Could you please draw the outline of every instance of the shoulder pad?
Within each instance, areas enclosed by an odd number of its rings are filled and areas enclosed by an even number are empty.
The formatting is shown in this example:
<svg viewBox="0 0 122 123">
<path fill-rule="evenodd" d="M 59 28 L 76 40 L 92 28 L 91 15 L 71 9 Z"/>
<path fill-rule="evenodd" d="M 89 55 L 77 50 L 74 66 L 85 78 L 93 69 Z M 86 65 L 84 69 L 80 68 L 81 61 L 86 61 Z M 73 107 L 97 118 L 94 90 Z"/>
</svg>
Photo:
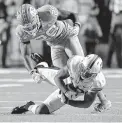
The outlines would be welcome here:
<svg viewBox="0 0 122 123">
<path fill-rule="evenodd" d="M 58 16 L 58 9 L 53 6 L 49 5 L 45 5 L 41 7 L 37 10 L 38 12 L 38 14 L 41 20 L 44 21 L 49 21 L 53 19 L 55 19 L 56 20 Z"/>
</svg>

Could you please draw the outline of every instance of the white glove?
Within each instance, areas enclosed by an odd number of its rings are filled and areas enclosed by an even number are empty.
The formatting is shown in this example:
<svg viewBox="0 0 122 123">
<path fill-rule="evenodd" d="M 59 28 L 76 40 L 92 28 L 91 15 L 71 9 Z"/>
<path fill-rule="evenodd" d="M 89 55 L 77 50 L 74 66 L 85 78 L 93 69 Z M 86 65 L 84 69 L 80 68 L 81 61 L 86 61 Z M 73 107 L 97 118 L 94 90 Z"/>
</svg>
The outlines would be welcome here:
<svg viewBox="0 0 122 123">
<path fill-rule="evenodd" d="M 36 83 L 41 83 L 42 82 L 42 78 L 40 74 L 39 73 L 38 74 L 36 70 L 32 70 L 30 73 L 33 79 Z"/>
<path fill-rule="evenodd" d="M 68 99 L 75 99 L 77 97 L 77 93 L 73 91 L 67 91 L 66 90 L 65 95 Z"/>
</svg>

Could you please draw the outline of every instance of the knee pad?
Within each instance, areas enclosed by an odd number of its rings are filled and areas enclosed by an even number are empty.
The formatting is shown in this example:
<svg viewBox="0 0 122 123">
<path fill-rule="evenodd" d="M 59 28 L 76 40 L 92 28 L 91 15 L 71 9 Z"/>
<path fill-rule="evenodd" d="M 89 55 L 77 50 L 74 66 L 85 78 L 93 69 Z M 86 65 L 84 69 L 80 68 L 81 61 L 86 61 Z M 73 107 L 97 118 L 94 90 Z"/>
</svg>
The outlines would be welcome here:
<svg viewBox="0 0 122 123">
<path fill-rule="evenodd" d="M 36 109 L 35 114 L 50 114 L 48 107 L 43 103 L 41 103 Z"/>
</svg>

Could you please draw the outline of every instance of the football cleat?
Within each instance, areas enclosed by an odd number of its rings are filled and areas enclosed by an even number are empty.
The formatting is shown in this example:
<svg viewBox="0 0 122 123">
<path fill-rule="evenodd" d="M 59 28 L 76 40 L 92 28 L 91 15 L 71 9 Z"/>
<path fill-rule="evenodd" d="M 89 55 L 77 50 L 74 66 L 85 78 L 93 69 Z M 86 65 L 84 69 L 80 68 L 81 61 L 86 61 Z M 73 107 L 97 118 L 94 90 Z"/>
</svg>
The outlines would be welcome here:
<svg viewBox="0 0 122 123">
<path fill-rule="evenodd" d="M 94 109 L 96 112 L 103 112 L 110 109 L 112 105 L 111 102 L 112 101 L 107 101 L 107 102 L 103 104 L 101 103 L 96 103 Z"/>
<path fill-rule="evenodd" d="M 13 109 L 11 113 L 12 114 L 22 114 L 27 112 L 30 105 L 34 105 L 35 103 L 31 101 L 29 102 L 28 102 L 24 105 L 20 107 L 17 107 L 13 108 Z"/>
<path fill-rule="evenodd" d="M 43 56 L 38 53 L 31 53 L 31 57 L 36 63 L 37 64 L 43 61 L 44 61 L 44 60 Z"/>
</svg>

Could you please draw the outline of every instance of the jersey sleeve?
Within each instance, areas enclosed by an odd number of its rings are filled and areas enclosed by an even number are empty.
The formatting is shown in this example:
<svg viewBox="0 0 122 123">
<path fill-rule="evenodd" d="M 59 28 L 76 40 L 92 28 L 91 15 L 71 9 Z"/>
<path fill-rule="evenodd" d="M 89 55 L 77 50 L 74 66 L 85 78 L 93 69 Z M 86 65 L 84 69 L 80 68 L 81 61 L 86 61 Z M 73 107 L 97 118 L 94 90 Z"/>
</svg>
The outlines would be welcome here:
<svg viewBox="0 0 122 123">
<path fill-rule="evenodd" d="M 104 87 L 106 85 L 106 81 L 105 77 L 102 72 L 100 72 L 95 79 L 91 90 L 94 91 L 101 91 Z"/>
<path fill-rule="evenodd" d="M 37 10 L 38 12 L 38 14 L 41 20 L 45 22 L 56 21 L 59 13 L 57 8 L 51 5 L 45 5 L 41 7 Z"/>
<path fill-rule="evenodd" d="M 27 40 L 27 36 L 20 25 L 18 27 L 17 25 L 16 32 L 17 38 L 18 38 L 20 42 L 25 43 L 31 43 L 29 42 L 31 41 Z"/>
</svg>

